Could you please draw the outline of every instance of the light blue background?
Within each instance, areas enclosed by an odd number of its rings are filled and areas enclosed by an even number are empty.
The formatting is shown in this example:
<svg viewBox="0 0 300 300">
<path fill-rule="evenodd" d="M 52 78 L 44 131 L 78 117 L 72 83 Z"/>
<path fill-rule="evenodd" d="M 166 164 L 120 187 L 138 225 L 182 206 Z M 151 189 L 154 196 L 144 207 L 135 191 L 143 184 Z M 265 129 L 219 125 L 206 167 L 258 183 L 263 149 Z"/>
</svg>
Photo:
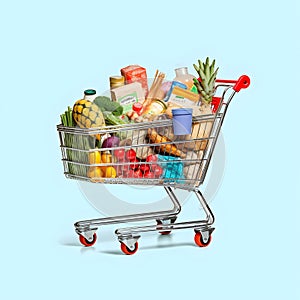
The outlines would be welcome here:
<svg viewBox="0 0 300 300">
<path fill-rule="evenodd" d="M 299 1 L 155 1 L 30 1 L 11 1 L 1 4 L 0 30 L 1 34 L 1 170 L 1 244 L 0 257 L 1 295 L 6 299 L 79 299 L 90 298 L 113 299 L 176 299 L 191 298 L 216 300 L 221 299 L 299 299 L 299 232 L 299 98 Z M 113 235 L 115 225 L 100 229 L 98 241 L 94 248 L 83 249 L 78 242 L 72 226 L 76 220 L 100 216 L 80 194 L 77 183 L 63 177 L 55 125 L 59 122 L 59 115 L 80 96 L 85 88 L 93 87 L 100 91 L 108 89 L 108 77 L 119 72 L 120 67 L 136 63 L 146 67 L 150 76 L 157 68 L 173 78 L 174 68 L 182 65 L 191 66 L 198 58 L 215 57 L 220 68 L 219 77 L 234 79 L 245 73 L 252 78 L 251 87 L 237 95 L 232 104 L 223 128 L 227 157 L 225 174 L 222 186 L 211 205 L 217 220 L 212 244 L 203 250 L 193 245 L 193 230 L 176 232 L 165 239 L 151 233 L 140 239 L 140 249 L 135 256 L 120 255 L 119 244 Z M 186 216 L 192 215 L 195 210 L 190 200 L 184 208 Z"/>
</svg>

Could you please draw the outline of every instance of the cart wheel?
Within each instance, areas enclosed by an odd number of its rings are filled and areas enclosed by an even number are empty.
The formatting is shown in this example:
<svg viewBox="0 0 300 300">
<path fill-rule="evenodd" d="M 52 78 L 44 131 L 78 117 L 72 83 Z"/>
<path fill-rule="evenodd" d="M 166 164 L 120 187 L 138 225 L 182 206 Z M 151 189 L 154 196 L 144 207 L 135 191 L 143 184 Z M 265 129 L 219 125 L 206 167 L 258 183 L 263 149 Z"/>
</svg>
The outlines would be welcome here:
<svg viewBox="0 0 300 300">
<path fill-rule="evenodd" d="M 87 247 L 93 246 L 95 243 L 97 239 L 97 236 L 95 232 L 93 235 L 93 239 L 90 241 L 83 236 L 84 235 L 79 235 L 79 239 L 82 245 L 86 246 Z"/>
<path fill-rule="evenodd" d="M 134 245 L 134 249 L 132 250 L 126 246 L 126 243 L 125 245 L 122 241 L 121 244 L 121 248 L 122 252 L 126 254 L 127 255 L 131 255 L 135 254 L 138 249 L 138 243 L 137 241 Z"/>
<path fill-rule="evenodd" d="M 158 232 L 162 235 L 168 235 L 172 232 L 170 231 L 160 231 Z M 162 225 L 163 224 L 161 220 L 157 220 L 156 223 L 157 221 L 157 225 Z"/>
<path fill-rule="evenodd" d="M 206 243 L 205 241 L 204 243 L 203 238 L 201 232 L 197 232 L 195 235 L 194 240 L 196 244 L 200 247 L 207 247 L 210 243 L 212 239 L 211 233 L 210 235 L 209 233 L 209 237 Z"/>
</svg>

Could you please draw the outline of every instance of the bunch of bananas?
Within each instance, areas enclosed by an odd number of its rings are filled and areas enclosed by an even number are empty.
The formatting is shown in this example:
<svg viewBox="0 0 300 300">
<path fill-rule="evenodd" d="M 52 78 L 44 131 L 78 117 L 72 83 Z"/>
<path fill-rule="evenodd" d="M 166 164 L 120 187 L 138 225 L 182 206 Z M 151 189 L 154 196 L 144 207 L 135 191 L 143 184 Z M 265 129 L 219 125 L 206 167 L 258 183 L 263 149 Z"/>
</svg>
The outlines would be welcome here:
<svg viewBox="0 0 300 300">
<path fill-rule="evenodd" d="M 214 59 L 210 65 L 210 62 L 209 57 L 207 57 L 205 62 L 202 62 L 199 58 L 198 63 L 198 67 L 195 63 L 193 65 L 200 78 L 200 80 L 194 79 L 194 83 L 197 87 L 198 91 L 202 98 L 202 102 L 205 104 L 210 104 L 212 100 L 212 98 L 215 92 L 215 82 L 217 74 L 219 68 L 215 69 L 215 61 Z"/>
</svg>

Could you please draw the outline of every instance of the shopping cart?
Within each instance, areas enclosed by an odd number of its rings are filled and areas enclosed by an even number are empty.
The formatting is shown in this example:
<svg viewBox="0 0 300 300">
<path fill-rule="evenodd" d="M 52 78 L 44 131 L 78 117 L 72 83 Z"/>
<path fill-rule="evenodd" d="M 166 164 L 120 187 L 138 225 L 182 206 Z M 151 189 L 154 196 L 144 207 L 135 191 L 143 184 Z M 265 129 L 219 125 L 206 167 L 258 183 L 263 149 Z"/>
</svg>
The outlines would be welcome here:
<svg viewBox="0 0 300 300">
<path fill-rule="evenodd" d="M 212 114 L 202 115 L 193 118 L 191 135 L 174 136 L 172 119 L 165 118 L 161 116 L 154 121 L 87 129 L 57 125 L 64 169 L 64 173 L 67 178 L 91 182 L 98 184 L 117 184 L 163 186 L 173 205 L 172 209 L 166 210 L 106 217 L 88 220 L 78 221 L 74 225 L 80 241 L 86 247 L 93 246 L 97 239 L 96 230 L 102 225 L 150 220 L 154 221 L 154 225 L 142 225 L 116 229 L 115 233 L 121 245 L 121 250 L 126 254 L 134 254 L 138 248 L 138 240 L 143 232 L 157 231 L 163 234 L 168 234 L 174 230 L 193 228 L 195 232 L 194 242 L 201 247 L 205 247 L 209 245 L 213 231 L 214 215 L 199 188 L 204 182 L 216 144 L 229 104 L 236 93 L 250 85 L 249 76 L 243 75 L 237 80 L 216 80 L 216 92 L 212 102 Z M 181 210 L 181 204 L 174 192 L 175 189 L 182 189 L 194 193 L 205 213 L 206 219 L 181 222 L 175 222 Z M 106 148 L 100 147 L 100 141 L 109 136 L 117 137 L 118 143 Z"/>
</svg>

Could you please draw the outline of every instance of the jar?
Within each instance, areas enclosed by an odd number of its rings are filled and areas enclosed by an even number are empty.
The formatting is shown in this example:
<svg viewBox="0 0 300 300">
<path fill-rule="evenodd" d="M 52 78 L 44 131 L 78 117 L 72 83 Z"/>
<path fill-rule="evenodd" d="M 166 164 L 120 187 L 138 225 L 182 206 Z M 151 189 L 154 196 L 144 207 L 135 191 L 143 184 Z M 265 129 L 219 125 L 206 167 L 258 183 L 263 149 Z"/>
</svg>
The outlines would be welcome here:
<svg viewBox="0 0 300 300">
<path fill-rule="evenodd" d="M 143 107 L 142 103 L 138 102 L 135 102 L 132 107 L 132 110 L 138 114 L 138 115 L 142 115 L 141 114 Z"/>
<path fill-rule="evenodd" d="M 186 67 L 183 67 L 175 69 L 176 77 L 172 80 L 175 81 L 180 82 L 186 85 L 188 90 L 193 90 L 194 88 L 194 78 L 197 78 L 192 75 L 188 73 L 188 68 Z"/>
<path fill-rule="evenodd" d="M 125 78 L 122 76 L 112 76 L 109 78 L 110 84 L 110 89 L 113 89 L 124 85 L 125 83 Z"/>
<path fill-rule="evenodd" d="M 87 100 L 88 100 L 92 102 L 96 97 L 96 90 L 92 89 L 88 89 L 84 91 L 84 99 Z"/>
<path fill-rule="evenodd" d="M 149 115 L 157 115 L 162 114 L 166 111 L 167 107 L 164 101 L 159 100 L 155 99 L 156 100 L 152 100 L 150 104 L 146 107 L 142 114 L 144 115 L 148 114 Z"/>
</svg>

